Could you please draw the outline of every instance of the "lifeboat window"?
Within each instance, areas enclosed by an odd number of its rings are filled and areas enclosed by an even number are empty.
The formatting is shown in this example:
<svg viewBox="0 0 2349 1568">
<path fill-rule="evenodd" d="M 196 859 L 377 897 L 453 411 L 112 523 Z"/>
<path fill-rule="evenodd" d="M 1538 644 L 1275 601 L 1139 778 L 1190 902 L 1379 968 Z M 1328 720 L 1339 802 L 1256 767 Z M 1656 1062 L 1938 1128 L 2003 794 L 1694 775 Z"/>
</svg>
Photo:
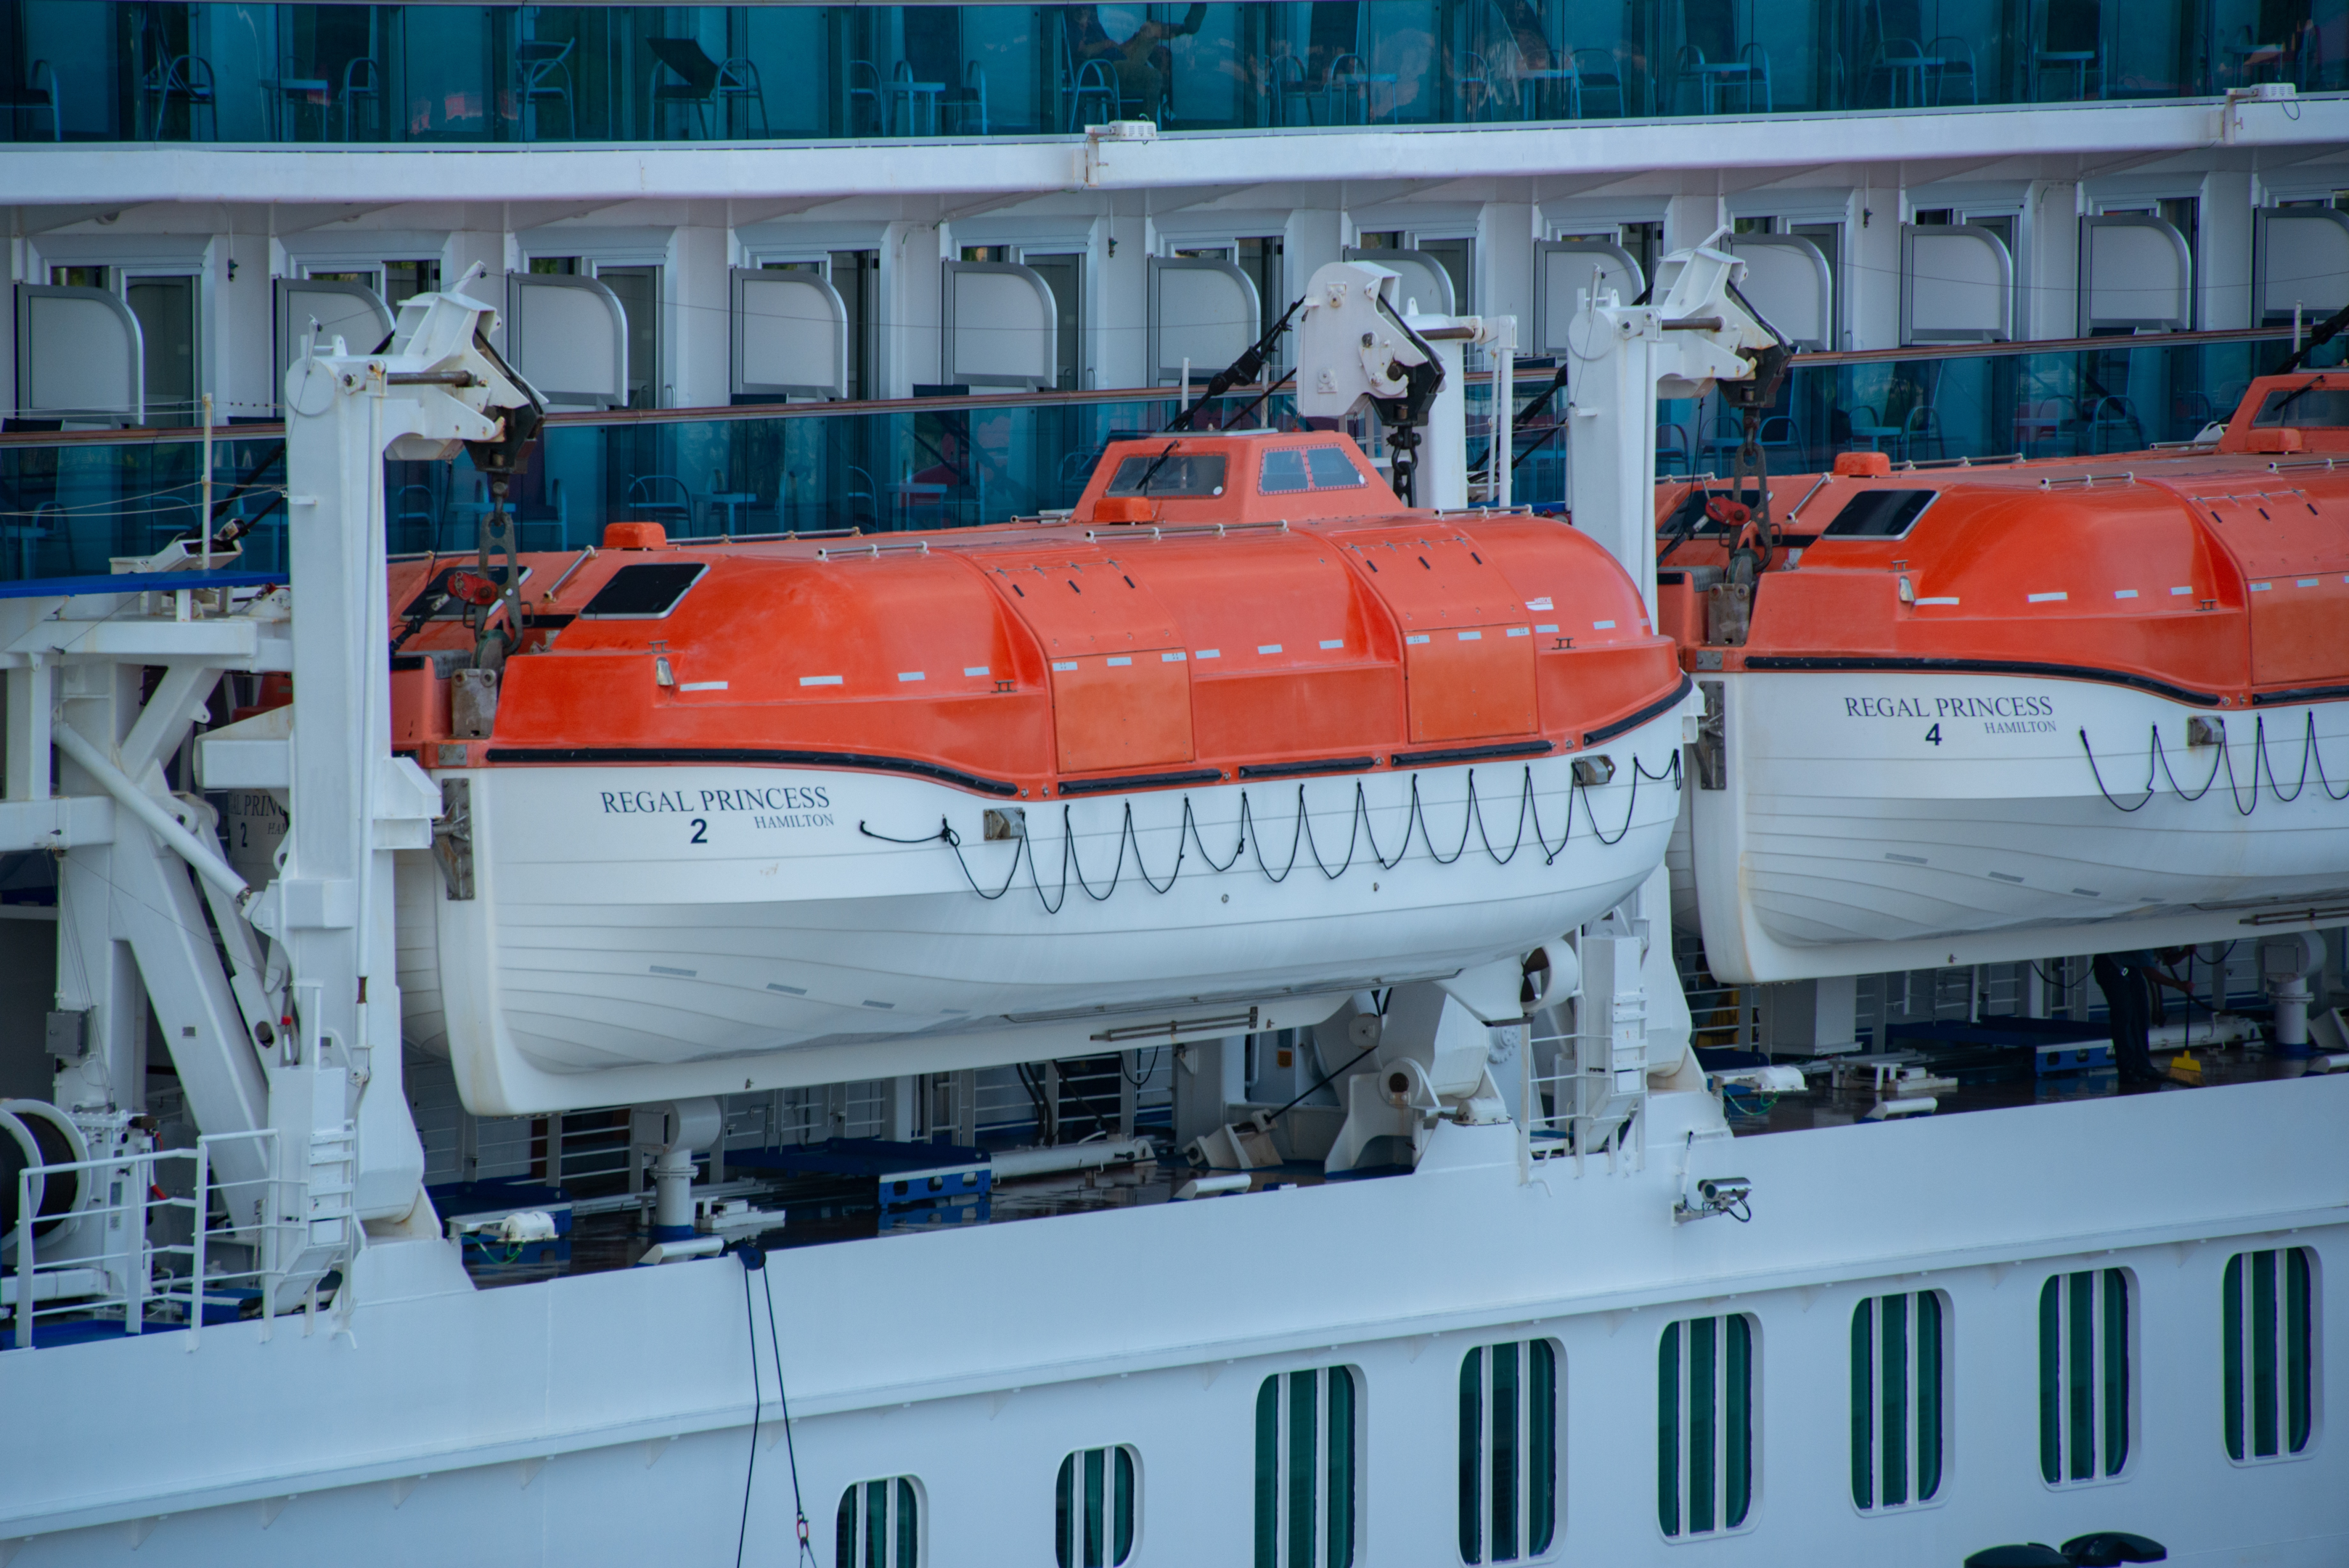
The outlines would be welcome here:
<svg viewBox="0 0 2349 1568">
<path fill-rule="evenodd" d="M 1313 471 L 1313 488 L 1317 490 L 1358 490 L 1370 483 L 1352 459 L 1333 446 L 1309 446 L 1305 449 L 1305 465 Z"/>
<path fill-rule="evenodd" d="M 1161 457 L 1157 455 L 1131 456 L 1122 460 L 1106 492 L 1108 495 L 1216 496 L 1223 493 L 1226 470 L 1226 458 L 1219 453 L 1175 453 Z"/>
<path fill-rule="evenodd" d="M 1853 495 L 1823 531 L 1827 537 L 1898 538 L 1904 535 L 1938 493 L 1928 490 L 1868 489 Z"/>
<path fill-rule="evenodd" d="M 625 566 L 607 581 L 580 612 L 584 619 L 655 619 L 667 618 L 708 568 L 707 563 L 678 562 Z"/>
<path fill-rule="evenodd" d="M 2269 393 L 2253 421 L 2254 427 L 2323 428 L 2349 426 L 2349 387 L 2334 387 L 2313 380 L 2297 388 L 2279 389 Z"/>
<path fill-rule="evenodd" d="M 1263 454 L 1258 486 L 1261 494 L 1283 494 L 1307 491 L 1310 484 L 1307 462 L 1307 448 L 1270 449 Z"/>
<path fill-rule="evenodd" d="M 1326 446 L 1295 448 L 1273 448 L 1263 452 L 1257 487 L 1261 494 L 1281 494 L 1326 490 L 1361 488 L 1368 483 L 1366 477 L 1340 449 Z"/>
</svg>

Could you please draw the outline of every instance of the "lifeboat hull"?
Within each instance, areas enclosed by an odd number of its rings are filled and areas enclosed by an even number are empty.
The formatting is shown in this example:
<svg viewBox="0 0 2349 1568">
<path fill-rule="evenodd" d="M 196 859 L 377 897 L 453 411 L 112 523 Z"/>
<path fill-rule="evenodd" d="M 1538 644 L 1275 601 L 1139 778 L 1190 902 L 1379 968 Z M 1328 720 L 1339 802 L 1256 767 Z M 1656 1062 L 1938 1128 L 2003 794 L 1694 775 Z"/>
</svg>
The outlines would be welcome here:
<svg viewBox="0 0 2349 1568">
<path fill-rule="evenodd" d="M 450 774 L 471 786 L 473 898 L 452 898 L 432 859 L 403 857 L 400 979 L 409 1040 L 452 1060 L 468 1105 L 480 1114 L 517 1114 L 1041 1059 L 1313 1023 L 1361 988 L 1438 977 L 1526 950 L 1609 909 L 1651 874 L 1679 811 L 1677 705 L 1606 744 L 1612 781 L 1578 784 L 1572 755 L 1006 804 L 930 780 L 843 769 L 705 766 L 504 766 Z"/>
<path fill-rule="evenodd" d="M 2349 703 L 2335 701 L 2219 711 L 2117 683 L 2031 677 L 1750 670 L 1699 679 L 1721 711 L 1720 766 L 1711 781 L 1691 778 L 1693 878 L 1709 967 L 1719 979 L 1743 983 L 2234 940 L 2338 922 L 2349 910 Z"/>
</svg>

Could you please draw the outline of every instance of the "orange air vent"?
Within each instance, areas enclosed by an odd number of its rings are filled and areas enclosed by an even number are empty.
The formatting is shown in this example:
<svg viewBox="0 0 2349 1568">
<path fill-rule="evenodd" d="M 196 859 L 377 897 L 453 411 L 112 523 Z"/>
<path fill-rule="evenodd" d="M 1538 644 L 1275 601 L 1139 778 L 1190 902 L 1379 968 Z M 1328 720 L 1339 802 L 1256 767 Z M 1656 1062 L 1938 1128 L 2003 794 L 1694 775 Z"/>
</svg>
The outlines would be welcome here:
<svg viewBox="0 0 2349 1568">
<path fill-rule="evenodd" d="M 1866 477 L 1887 476 L 1891 472 L 1891 460 L 1888 453 L 1874 451 L 1840 452 L 1834 456 L 1833 472 L 1835 475 L 1846 477 Z"/>
<path fill-rule="evenodd" d="M 2296 452 L 2302 450 L 2302 433 L 2298 428 L 2276 428 L 2253 429 L 2248 432 L 2248 450 L 2254 454 L 2277 454 Z"/>
<path fill-rule="evenodd" d="M 1154 520 L 1152 504 L 1147 496 L 1135 495 L 1132 496 L 1105 496 L 1096 501 L 1092 519 L 1098 523 L 1149 523 Z"/>
<path fill-rule="evenodd" d="M 618 550 L 647 550 L 667 548 L 667 541 L 664 525 L 657 522 L 634 521 L 607 523 L 603 537 L 603 548 Z"/>
</svg>

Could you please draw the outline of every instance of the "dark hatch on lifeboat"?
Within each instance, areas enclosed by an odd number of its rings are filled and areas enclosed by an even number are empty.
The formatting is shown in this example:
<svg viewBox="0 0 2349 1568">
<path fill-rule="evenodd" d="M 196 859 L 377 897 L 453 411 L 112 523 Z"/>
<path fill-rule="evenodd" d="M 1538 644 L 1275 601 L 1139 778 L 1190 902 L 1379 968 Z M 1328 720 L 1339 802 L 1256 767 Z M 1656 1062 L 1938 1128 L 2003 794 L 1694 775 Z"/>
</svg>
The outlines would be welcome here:
<svg viewBox="0 0 2349 1568">
<path fill-rule="evenodd" d="M 1823 531 L 1826 537 L 1897 538 L 1903 536 L 1938 493 L 1930 490 L 1870 489 L 1854 493 Z"/>
<path fill-rule="evenodd" d="M 621 568 L 591 599 L 581 613 L 583 618 L 640 619 L 663 618 L 671 613 L 688 589 L 709 569 L 705 562 L 675 562 L 629 565 Z"/>
</svg>

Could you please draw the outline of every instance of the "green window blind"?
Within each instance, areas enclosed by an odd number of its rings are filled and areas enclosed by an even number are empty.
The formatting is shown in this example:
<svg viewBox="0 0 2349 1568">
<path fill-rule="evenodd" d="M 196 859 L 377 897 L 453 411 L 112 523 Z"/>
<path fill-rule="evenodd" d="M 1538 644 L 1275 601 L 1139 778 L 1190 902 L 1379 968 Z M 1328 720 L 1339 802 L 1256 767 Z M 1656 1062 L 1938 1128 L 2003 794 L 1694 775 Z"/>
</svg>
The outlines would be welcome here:
<svg viewBox="0 0 2349 1568">
<path fill-rule="evenodd" d="M 1057 1477 L 1055 1499 L 1055 1551 L 1060 1568 L 1118 1568 L 1131 1558 L 1133 1543 L 1137 1468 L 1133 1449 L 1120 1446 L 1082 1450 L 1064 1458 Z"/>
<path fill-rule="evenodd" d="M 1660 1341 L 1658 1455 L 1659 1522 L 1667 1536 L 1694 1535 L 1743 1526 L 1750 1513 L 1753 1479 L 1752 1322 L 1742 1314 L 1685 1320 L 1667 1325 Z"/>
<path fill-rule="evenodd" d="M 1547 1552 L 1555 1536 L 1557 1503 L 1557 1346 L 1546 1339 L 1474 1347 L 1464 1356 L 1459 1382 L 1458 1467 L 1458 1540 L 1462 1560 L 1468 1563 L 1513 1562 Z"/>
<path fill-rule="evenodd" d="M 2273 1459 L 2304 1452 L 2312 1437 L 2312 1272 L 2307 1251 L 2295 1248 L 2239 1253 L 2228 1261 L 2222 1281 L 2223 1419 L 2227 1452 L 2237 1462 Z"/>
<path fill-rule="evenodd" d="M 1334 1367 L 1277 1375 L 1261 1385 L 1256 1409 L 1255 1562 L 1258 1568 L 1350 1568 L 1354 1553 L 1356 1434 L 1354 1376 L 1349 1368 Z"/>
<path fill-rule="evenodd" d="M 2124 1270 L 2082 1271 L 2051 1277 L 2042 1287 L 2038 1314 L 2040 1457 L 2043 1478 L 2052 1485 L 2117 1475 L 2127 1463 L 2129 1441 L 2131 1386 L 2129 1358 L 2130 1281 Z"/>
<path fill-rule="evenodd" d="M 1942 1308 L 1938 1293 L 1924 1292 L 1865 1298 L 1855 1307 L 1850 1337 L 1850 1463 L 1854 1503 L 1863 1510 L 1895 1507 L 1931 1499 L 1939 1490 L 1942 1440 L 1941 1339 Z"/>
<path fill-rule="evenodd" d="M 918 1492 L 912 1479 L 899 1477 L 854 1483 L 843 1491 L 835 1517 L 835 1568 L 919 1568 L 921 1562 Z"/>
</svg>

